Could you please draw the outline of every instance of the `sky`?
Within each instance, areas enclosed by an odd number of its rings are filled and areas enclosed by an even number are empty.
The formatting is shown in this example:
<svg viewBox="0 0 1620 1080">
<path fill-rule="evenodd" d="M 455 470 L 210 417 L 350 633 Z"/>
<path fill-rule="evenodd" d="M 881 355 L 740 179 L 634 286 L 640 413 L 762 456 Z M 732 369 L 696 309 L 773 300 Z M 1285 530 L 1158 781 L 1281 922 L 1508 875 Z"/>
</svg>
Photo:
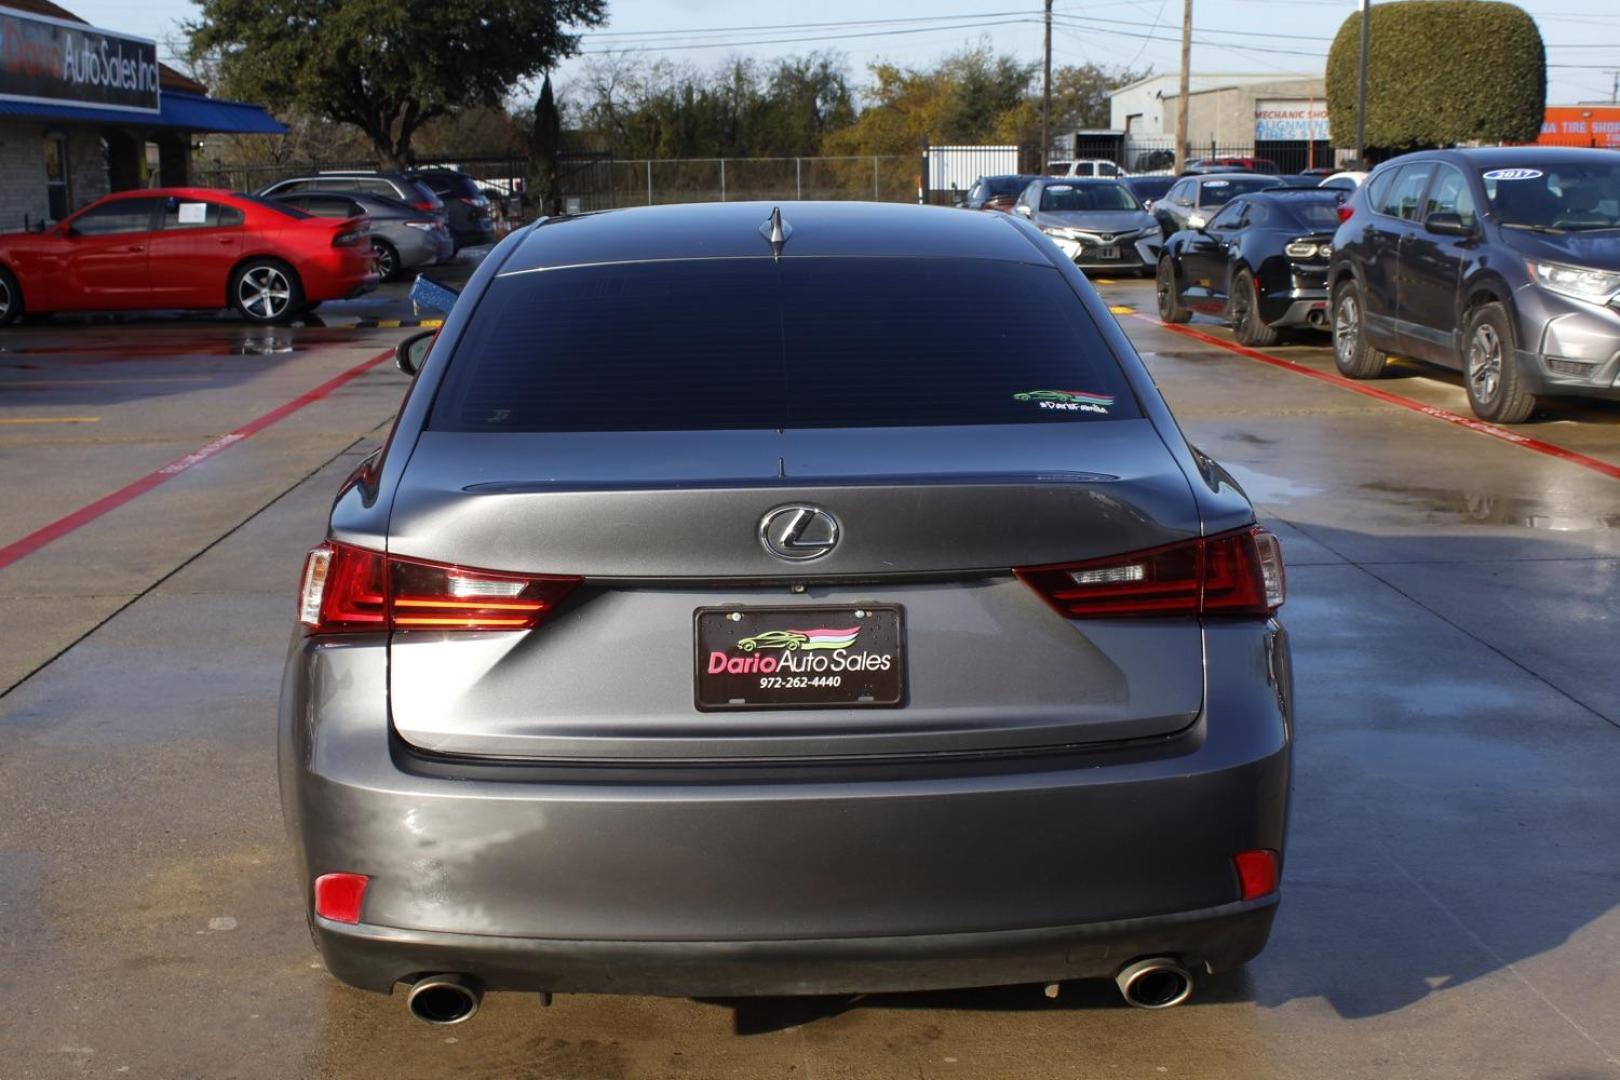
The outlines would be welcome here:
<svg viewBox="0 0 1620 1080">
<path fill-rule="evenodd" d="M 585 55 L 563 62 L 553 79 L 564 94 L 590 53 L 642 48 L 649 55 L 711 65 L 735 54 L 762 59 L 822 49 L 842 51 L 859 83 L 869 63 L 881 59 L 918 66 L 962 47 L 984 41 L 999 50 L 1038 62 L 1042 50 L 1041 0 L 936 0 L 925 7 L 902 0 L 681 0 L 608 0 L 609 23 L 584 37 Z M 1265 72 L 1321 74 L 1330 40 L 1342 22 L 1358 10 L 1354 0 L 1194 0 L 1193 72 Z M 1055 0 L 1054 65 L 1094 62 L 1172 72 L 1178 69 L 1181 5 L 1175 0 Z M 1549 56 L 1549 105 L 1610 100 L 1620 62 L 1620 9 L 1610 0 L 1518 0 L 1537 19 Z M 64 6 L 96 25 L 164 41 L 198 10 L 187 0 L 58 0 Z"/>
</svg>

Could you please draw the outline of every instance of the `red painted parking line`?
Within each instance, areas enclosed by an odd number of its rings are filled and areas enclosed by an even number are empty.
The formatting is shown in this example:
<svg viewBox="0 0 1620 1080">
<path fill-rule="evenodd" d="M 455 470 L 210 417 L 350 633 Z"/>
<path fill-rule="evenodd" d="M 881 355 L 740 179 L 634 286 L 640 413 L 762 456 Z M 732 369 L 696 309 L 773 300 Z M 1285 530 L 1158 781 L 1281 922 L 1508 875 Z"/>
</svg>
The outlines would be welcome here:
<svg viewBox="0 0 1620 1080">
<path fill-rule="evenodd" d="M 1516 446 L 1570 463 L 1615 479 L 1620 479 L 1619 466 L 1479 420 L 1420 402 L 1371 385 L 1346 378 L 1335 373 L 1323 372 L 1291 360 L 1271 355 L 1177 324 L 1168 324 L 1140 313 L 1132 313 L 1131 317 L 1169 331 L 1250 359 L 1302 375 L 1437 419 Z"/>
<path fill-rule="evenodd" d="M 329 379 L 310 390 L 237 428 L 216 438 L 178 459 L 0 549 L 0 569 L 5 567 L 63 537 L 238 443 L 252 436 L 318 400 L 392 357 L 394 351 L 388 350 Z"/>
</svg>

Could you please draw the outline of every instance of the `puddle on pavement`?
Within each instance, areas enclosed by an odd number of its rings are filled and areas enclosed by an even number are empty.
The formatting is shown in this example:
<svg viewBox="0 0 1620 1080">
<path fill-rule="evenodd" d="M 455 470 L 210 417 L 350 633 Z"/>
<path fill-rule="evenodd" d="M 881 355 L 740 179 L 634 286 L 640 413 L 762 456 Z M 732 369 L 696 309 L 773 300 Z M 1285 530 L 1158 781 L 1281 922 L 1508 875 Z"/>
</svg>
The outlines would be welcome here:
<svg viewBox="0 0 1620 1080">
<path fill-rule="evenodd" d="M 1572 492 L 1563 498 L 1529 498 L 1498 493 L 1485 493 L 1382 482 L 1360 484 L 1362 490 L 1440 515 L 1480 525 L 1506 525 L 1561 532 L 1620 528 L 1620 511 L 1607 513 L 1595 512 L 1588 495 Z"/>
<path fill-rule="evenodd" d="M 0 356 L 43 356 L 64 355 L 81 356 L 91 360 L 112 361 L 131 359 L 174 358 L 194 356 L 232 356 L 277 355 L 304 351 L 307 346 L 296 343 L 292 331 L 238 333 L 216 340 L 188 338 L 139 341 L 103 339 L 60 344 L 18 345 L 0 346 Z"/>
<path fill-rule="evenodd" d="M 1222 464 L 1238 482 L 1253 502 L 1278 505 L 1321 494 L 1325 489 L 1321 487 L 1304 483 L 1290 478 L 1267 473 L 1223 460 Z"/>
</svg>

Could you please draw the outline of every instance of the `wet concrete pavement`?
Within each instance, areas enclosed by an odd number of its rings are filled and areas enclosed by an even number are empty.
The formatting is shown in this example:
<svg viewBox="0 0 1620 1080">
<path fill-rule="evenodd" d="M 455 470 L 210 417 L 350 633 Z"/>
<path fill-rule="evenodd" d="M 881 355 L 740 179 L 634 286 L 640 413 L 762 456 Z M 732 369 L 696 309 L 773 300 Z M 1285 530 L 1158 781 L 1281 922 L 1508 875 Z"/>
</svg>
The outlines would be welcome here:
<svg viewBox="0 0 1620 1080">
<path fill-rule="evenodd" d="M 1107 984 L 1074 984 L 1053 1002 L 1032 986 L 950 994 L 740 1002 L 564 997 L 545 1010 L 532 995 L 492 994 L 471 1024 L 440 1030 L 409 1021 L 402 1002 L 342 989 L 321 972 L 303 926 L 275 799 L 273 716 L 298 564 L 337 486 L 390 420 L 405 380 L 385 365 L 0 571 L 0 688 L 34 672 L 0 699 L 0 1077 L 223 1077 L 1530 1077 L 1563 1080 L 1620 1075 L 1620 678 L 1614 659 L 1620 600 L 1620 480 L 1190 340 L 1122 315 L 1191 437 L 1235 470 L 1286 544 L 1299 701 L 1297 776 L 1284 897 L 1271 948 L 1245 971 L 1202 981 L 1190 1005 L 1160 1014 L 1125 1009 Z M 55 354 L 28 370 L 0 352 L 0 419 L 99 414 L 97 424 L 0 426 L 0 548 L 373 356 L 401 332 L 291 331 L 294 352 L 242 357 L 208 353 L 233 327 L 124 326 L 97 352 Z M 1619 406 L 1577 406 L 1525 431 L 1603 460 L 1620 460 Z M 1454 411 L 1466 409 L 1456 381 L 1434 372 L 1384 387 Z M 1104 286 L 1113 301 L 1151 311 L 1147 282 Z M 1271 350 L 1325 371 L 1332 365 L 1320 346 Z M 179 333 L 187 351 L 119 358 Z M 55 326 L 4 341 L 80 340 Z M 131 377 L 201 382 L 89 383 L 108 371 Z M 85 383 L 23 392 L 9 380 Z"/>
</svg>

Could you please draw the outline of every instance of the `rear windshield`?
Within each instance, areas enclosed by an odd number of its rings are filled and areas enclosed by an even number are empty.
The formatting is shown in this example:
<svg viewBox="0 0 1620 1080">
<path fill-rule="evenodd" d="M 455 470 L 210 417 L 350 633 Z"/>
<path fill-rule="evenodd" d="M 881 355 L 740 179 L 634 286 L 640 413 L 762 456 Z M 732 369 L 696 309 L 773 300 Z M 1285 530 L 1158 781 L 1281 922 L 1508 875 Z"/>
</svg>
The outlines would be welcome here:
<svg viewBox="0 0 1620 1080">
<path fill-rule="evenodd" d="M 988 195 L 1015 195 L 1021 192 L 1031 182 L 1031 178 L 1026 176 L 999 176 L 985 178 L 985 184 Z"/>
<path fill-rule="evenodd" d="M 1581 161 L 1522 167 L 1494 167 L 1481 169 L 1482 182 L 1492 209 L 1504 225 L 1529 228 L 1548 228 L 1567 231 L 1607 230 L 1620 226 L 1620 163 Z"/>
<path fill-rule="evenodd" d="M 1140 209 L 1140 205 L 1136 198 L 1124 185 L 1115 183 L 1049 184 L 1042 189 L 1039 210 L 1051 212 L 1068 212 L 1134 210 Z"/>
<path fill-rule="evenodd" d="M 1277 198 L 1270 203 L 1282 219 L 1282 224 L 1312 231 L 1336 231 L 1339 224 L 1338 209 L 1344 200 L 1336 194 L 1325 192 L 1321 194 L 1296 195 L 1285 198 Z"/>
<path fill-rule="evenodd" d="M 1279 186 L 1279 182 L 1270 177 L 1255 176 L 1251 177 L 1231 177 L 1201 181 L 1200 205 L 1206 207 L 1223 205 L 1238 195 Z"/>
<path fill-rule="evenodd" d="M 274 197 L 266 198 L 242 192 L 232 192 L 233 197 L 271 210 L 288 217 L 300 219 L 311 217 L 309 213 L 280 201 Z"/>
<path fill-rule="evenodd" d="M 515 274 L 492 281 L 456 351 L 430 417 L 429 428 L 454 431 L 583 431 L 822 428 L 1104 421 L 1141 415 L 1114 357 L 1068 282 L 1049 266 L 953 259 L 788 259 L 778 264 L 766 258 L 625 264 Z"/>
</svg>

